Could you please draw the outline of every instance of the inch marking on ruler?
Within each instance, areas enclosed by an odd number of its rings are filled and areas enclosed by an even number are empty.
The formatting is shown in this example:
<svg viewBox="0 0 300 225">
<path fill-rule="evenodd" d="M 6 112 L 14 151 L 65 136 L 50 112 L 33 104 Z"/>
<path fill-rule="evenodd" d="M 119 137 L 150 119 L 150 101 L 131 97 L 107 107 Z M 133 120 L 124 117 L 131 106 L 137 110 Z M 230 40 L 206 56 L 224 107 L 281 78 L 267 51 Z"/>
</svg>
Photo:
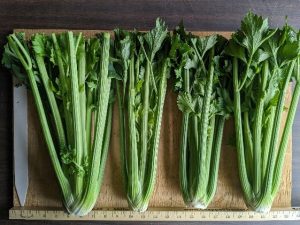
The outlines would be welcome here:
<svg viewBox="0 0 300 225">
<path fill-rule="evenodd" d="M 292 208 L 281 210 L 276 209 L 268 213 L 264 214 L 248 211 L 232 211 L 210 210 L 203 211 L 199 210 L 149 210 L 144 213 L 140 213 L 127 210 L 95 210 L 83 217 L 79 217 L 67 214 L 67 213 L 61 210 L 45 210 L 23 209 L 19 207 L 14 207 L 9 212 L 9 218 L 12 219 L 35 220 L 88 220 L 111 221 L 250 221 L 285 220 L 300 220 L 300 208 Z"/>
</svg>

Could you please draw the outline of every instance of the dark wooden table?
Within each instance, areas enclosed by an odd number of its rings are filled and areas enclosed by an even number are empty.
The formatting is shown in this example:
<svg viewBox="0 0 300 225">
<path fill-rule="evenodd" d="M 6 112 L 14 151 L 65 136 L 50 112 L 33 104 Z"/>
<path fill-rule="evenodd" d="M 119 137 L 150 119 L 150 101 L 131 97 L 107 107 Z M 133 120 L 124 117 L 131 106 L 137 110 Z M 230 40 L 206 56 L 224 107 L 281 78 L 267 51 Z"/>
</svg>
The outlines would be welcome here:
<svg viewBox="0 0 300 225">
<path fill-rule="evenodd" d="M 235 30 L 239 25 L 240 21 L 246 12 L 251 9 L 256 13 L 269 17 L 272 26 L 281 26 L 284 22 L 287 14 L 289 23 L 298 28 L 300 27 L 300 0 L 294 0 L 229 0 L 225 1 L 219 0 L 138 0 L 131 1 L 112 0 L 68 0 L 0 0 L 0 50 L 1 56 L 6 35 L 16 28 L 56 28 L 79 29 L 112 29 L 118 26 L 130 29 L 134 28 L 146 30 L 152 27 L 156 17 L 161 17 L 166 21 L 170 28 L 174 28 L 182 18 L 188 30 L 203 30 L 226 31 Z M 12 205 L 13 164 L 12 137 L 12 78 L 4 69 L 0 68 L 0 224 L 55 224 L 55 222 L 42 222 L 8 221 L 8 210 Z M 293 206 L 300 206 L 300 144 L 297 136 L 300 132 L 300 108 L 293 130 Z M 263 224 L 300 224 L 300 221 L 288 222 L 266 222 Z M 100 224 L 100 222 L 80 222 L 76 224 Z M 232 224 L 223 222 L 216 223 L 212 222 L 210 224 Z M 74 222 L 63 222 L 59 224 L 74 224 Z M 105 222 L 101 224 L 111 224 L 114 222 Z M 133 224 L 133 222 L 128 222 L 124 224 Z M 142 224 L 151 224 L 146 222 Z M 208 224 L 203 222 L 199 224 Z"/>
</svg>

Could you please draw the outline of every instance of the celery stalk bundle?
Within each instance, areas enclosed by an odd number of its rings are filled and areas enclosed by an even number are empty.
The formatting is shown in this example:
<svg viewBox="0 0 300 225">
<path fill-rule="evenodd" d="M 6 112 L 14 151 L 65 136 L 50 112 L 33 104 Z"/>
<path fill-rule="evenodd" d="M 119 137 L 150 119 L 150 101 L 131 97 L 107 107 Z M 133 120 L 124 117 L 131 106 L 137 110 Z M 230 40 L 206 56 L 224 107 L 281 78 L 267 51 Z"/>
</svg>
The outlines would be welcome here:
<svg viewBox="0 0 300 225">
<path fill-rule="evenodd" d="M 281 29 L 270 29 L 268 26 L 268 21 L 250 12 L 246 16 L 242 21 L 240 30 L 234 33 L 226 50 L 227 54 L 233 57 L 232 63 L 233 67 L 234 111 L 239 172 L 241 184 L 245 200 L 248 206 L 253 209 L 260 212 L 266 212 L 270 210 L 280 184 L 284 158 L 300 94 L 300 87 L 299 78 L 300 73 L 299 56 L 299 33 L 295 32 L 292 28 L 286 25 Z M 295 81 L 295 87 L 292 93 L 292 98 L 290 106 L 285 106 L 285 97 L 289 88 L 289 84 L 292 79 Z M 280 130 L 282 119 L 283 111 L 287 111 L 287 118 L 283 126 L 283 132 L 280 136 Z"/>
<path fill-rule="evenodd" d="M 117 79 L 117 90 L 120 120 L 120 144 L 122 167 L 124 179 L 124 184 L 129 205 L 134 211 L 145 211 L 154 188 L 156 175 L 158 149 L 162 116 L 167 84 L 167 79 L 169 72 L 168 47 L 166 44 L 169 35 L 166 25 L 159 19 L 157 19 L 155 28 L 146 33 L 130 32 L 119 30 L 115 30 L 115 56 L 114 63 L 115 75 Z"/>
<path fill-rule="evenodd" d="M 111 131 L 112 106 L 110 98 L 111 92 L 111 79 L 108 75 L 110 40 L 110 35 L 106 32 L 98 38 L 85 39 L 81 34 L 75 35 L 71 32 L 48 36 L 41 34 L 34 35 L 30 40 L 26 41 L 23 33 L 9 35 L 7 44 L 4 51 L 2 62 L 19 80 L 27 85 L 32 93 L 38 114 L 44 137 L 56 176 L 62 193 L 64 205 L 69 213 L 79 215 L 85 215 L 93 208 L 98 196 L 104 171 Z"/>
<path fill-rule="evenodd" d="M 172 40 L 171 56 L 174 61 L 174 67 L 176 80 L 175 88 L 179 93 L 177 102 L 179 108 L 183 114 L 181 135 L 179 172 L 180 176 L 180 185 L 184 201 L 189 206 L 202 209 L 206 208 L 213 198 L 216 191 L 220 154 L 224 124 L 232 105 L 229 95 L 228 88 L 228 82 L 230 69 L 224 56 L 223 51 L 228 40 L 220 36 L 214 35 L 206 37 L 197 37 L 186 33 L 181 25 L 174 33 Z"/>
</svg>

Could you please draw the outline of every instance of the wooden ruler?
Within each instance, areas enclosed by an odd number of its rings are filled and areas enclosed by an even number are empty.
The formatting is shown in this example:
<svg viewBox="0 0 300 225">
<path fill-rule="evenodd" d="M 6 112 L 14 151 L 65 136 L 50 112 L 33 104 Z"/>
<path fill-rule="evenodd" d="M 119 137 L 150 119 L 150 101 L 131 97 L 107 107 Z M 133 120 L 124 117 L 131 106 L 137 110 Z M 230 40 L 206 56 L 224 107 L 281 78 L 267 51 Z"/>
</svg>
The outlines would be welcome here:
<svg viewBox="0 0 300 225">
<path fill-rule="evenodd" d="M 85 220 L 114 221 L 260 221 L 283 220 L 300 220 L 300 208 L 280 209 L 275 209 L 270 212 L 265 214 L 248 211 L 234 211 L 208 210 L 204 211 L 200 210 L 184 210 L 180 209 L 176 210 L 156 209 L 149 210 L 143 213 L 140 213 L 127 210 L 114 210 L 110 209 L 100 210 L 95 210 L 89 213 L 87 216 L 81 217 L 70 215 L 60 209 L 56 210 L 47 210 L 23 209 L 20 207 L 14 207 L 9 212 L 9 219 L 34 220 Z"/>
</svg>

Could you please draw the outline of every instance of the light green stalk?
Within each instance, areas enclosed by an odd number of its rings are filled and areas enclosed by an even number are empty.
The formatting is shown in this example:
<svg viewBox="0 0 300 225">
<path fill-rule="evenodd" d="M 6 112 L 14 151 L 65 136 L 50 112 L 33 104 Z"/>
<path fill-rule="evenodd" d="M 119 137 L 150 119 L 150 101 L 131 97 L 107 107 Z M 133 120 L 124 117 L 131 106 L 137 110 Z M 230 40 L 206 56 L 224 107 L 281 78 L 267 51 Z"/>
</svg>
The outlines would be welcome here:
<svg viewBox="0 0 300 225">
<path fill-rule="evenodd" d="M 139 169 L 137 138 L 136 119 L 134 111 L 135 93 L 135 86 L 134 61 L 134 57 L 132 56 L 130 61 L 129 72 L 129 88 L 128 93 L 129 91 L 128 98 L 128 120 L 129 132 L 131 136 L 130 141 L 129 139 L 128 158 L 128 198 L 132 200 L 131 204 L 135 207 L 137 207 L 141 200 L 141 186 L 143 182 L 139 180 L 139 175 L 141 172 Z"/>
<path fill-rule="evenodd" d="M 69 100 L 68 98 L 69 94 L 68 90 L 69 88 L 66 80 L 66 76 L 63 62 L 62 57 L 62 53 L 60 48 L 55 34 L 53 32 L 52 37 L 52 38 L 56 55 L 57 63 L 58 61 L 59 77 L 61 86 L 61 90 L 60 88 L 63 104 L 64 116 L 66 128 L 66 134 L 68 142 L 69 143 L 73 143 L 73 134 L 72 115 L 69 111 L 67 105 Z"/>
<path fill-rule="evenodd" d="M 143 185 L 146 169 L 147 156 L 148 146 L 147 141 L 148 143 L 148 122 L 149 106 L 150 76 L 150 67 L 152 66 L 150 62 L 148 61 L 147 60 L 145 75 L 145 80 L 143 86 L 143 91 L 144 91 L 142 96 L 143 100 L 142 122 L 141 127 L 141 144 L 140 157 L 139 174 L 142 185 Z"/>
<path fill-rule="evenodd" d="M 244 194 L 245 199 L 247 203 L 252 202 L 252 188 L 249 181 L 245 159 L 244 145 L 243 136 L 243 129 L 241 115 L 241 108 L 240 95 L 238 77 L 238 59 L 234 57 L 233 60 L 233 75 L 234 97 L 234 115 L 236 136 L 237 152 L 238 160 L 239 174 L 241 186 Z"/>
<path fill-rule="evenodd" d="M 167 86 L 168 64 L 167 59 L 163 64 L 159 86 L 158 95 L 158 99 L 155 124 L 154 126 L 154 130 L 149 157 L 149 166 L 145 177 L 144 186 L 146 187 L 143 191 L 143 200 L 138 210 L 142 212 L 146 210 L 148 206 L 149 201 L 154 189 L 156 177 L 157 167 L 157 160 L 159 143 L 160 133 L 161 122 L 162 120 L 163 109 L 165 98 Z"/>
<path fill-rule="evenodd" d="M 188 157 L 187 159 L 188 141 L 188 137 L 189 117 L 190 117 L 189 113 L 188 113 L 183 114 L 181 129 L 181 135 L 180 152 L 179 173 L 180 186 L 183 197 L 185 203 L 188 204 L 191 200 L 189 196 L 188 185 L 187 172 L 188 166 L 187 168 L 187 163 Z M 189 81 L 190 77 L 189 76 L 189 70 L 184 70 L 184 91 L 189 94 L 189 85 L 190 87 Z"/>
<path fill-rule="evenodd" d="M 243 135 L 245 139 L 245 160 L 247 171 L 248 178 L 250 182 L 253 180 L 253 142 L 252 135 L 249 123 L 249 112 L 247 111 L 245 112 L 244 112 L 242 116 L 243 120 Z"/>
<path fill-rule="evenodd" d="M 197 166 L 197 174 L 198 174 L 196 186 L 197 188 L 195 194 L 194 199 L 192 204 L 196 207 L 203 208 L 203 203 L 199 202 L 199 198 L 205 194 L 207 183 L 204 182 L 208 180 L 207 178 L 208 172 L 206 166 L 206 157 L 208 149 L 207 148 L 207 133 L 209 122 L 209 118 L 210 102 L 211 98 L 213 81 L 214 73 L 214 67 L 212 62 L 214 55 L 214 46 L 210 51 L 209 56 L 209 60 L 210 64 L 208 74 L 208 81 L 206 87 L 205 95 L 204 97 L 201 115 L 201 119 L 199 123 L 200 126 L 199 131 L 199 143 L 198 162 L 200 166 Z"/>
<path fill-rule="evenodd" d="M 61 151 L 65 150 L 67 146 L 66 143 L 65 135 L 63 126 L 61 118 L 57 104 L 53 91 L 51 89 L 50 84 L 49 86 L 50 81 L 45 65 L 44 61 L 43 56 L 36 54 L 36 60 L 42 80 L 48 99 L 51 110 L 53 117 L 57 134 L 60 151 Z"/>
<path fill-rule="evenodd" d="M 70 66 L 71 94 L 71 107 L 73 120 L 74 138 L 74 147 L 76 158 L 76 162 L 78 165 L 82 165 L 83 155 L 83 146 L 82 137 L 83 137 L 81 116 L 80 111 L 80 102 L 79 87 L 78 74 L 76 56 L 75 46 L 75 42 L 74 37 L 72 32 L 68 32 L 68 41 Z M 75 194 L 78 199 L 82 195 L 83 178 L 82 174 L 75 173 Z"/>
<path fill-rule="evenodd" d="M 216 121 L 216 128 L 214 134 L 214 140 L 210 165 L 209 182 L 208 180 L 207 192 L 205 198 L 206 208 L 208 205 L 212 200 L 216 192 L 217 186 L 217 182 L 219 166 L 220 157 L 221 153 L 221 149 L 223 133 L 225 121 L 225 117 L 223 116 L 217 116 Z"/>
<path fill-rule="evenodd" d="M 288 88 L 292 72 L 294 68 L 295 62 L 291 62 L 288 73 L 284 80 L 284 84 L 281 90 L 281 91 L 277 105 L 276 109 L 273 129 L 271 139 L 271 143 L 269 151 L 269 157 L 267 167 L 265 184 L 263 192 L 263 202 L 258 202 L 258 206 L 254 206 L 256 207 L 258 211 L 263 211 L 268 210 L 272 206 L 268 205 L 263 205 L 262 203 L 268 202 L 270 201 L 265 198 L 270 198 L 271 196 L 270 195 L 272 190 L 272 186 L 274 170 L 276 166 L 276 157 L 278 149 L 278 145 L 279 135 L 281 120 L 283 112 L 285 96 Z"/>
<path fill-rule="evenodd" d="M 257 198 L 259 198 L 261 193 L 262 179 L 262 164 L 261 160 L 262 154 L 261 146 L 262 134 L 261 136 L 262 130 L 262 123 L 264 108 L 264 93 L 267 83 L 268 76 L 269 70 L 268 61 L 265 61 L 263 67 L 263 71 L 261 75 L 261 85 L 260 87 L 258 101 L 254 117 L 254 125 L 253 129 L 254 133 L 253 138 L 254 145 L 253 156 L 253 169 L 254 167 L 253 176 L 254 180 L 253 188 L 254 194 L 255 194 Z"/>
<path fill-rule="evenodd" d="M 277 156 L 276 167 L 274 173 L 273 181 L 272 186 L 272 196 L 276 197 L 274 196 L 277 194 L 281 180 L 281 176 L 285 157 L 289 138 L 291 133 L 292 127 L 296 112 L 300 94 L 300 85 L 299 81 L 296 81 L 296 83 L 288 113 L 286 122 L 282 136 Z"/>
<path fill-rule="evenodd" d="M 89 151 L 87 144 L 86 135 L 84 135 L 87 131 L 85 130 L 86 126 L 86 93 L 85 89 L 86 71 L 86 57 L 85 46 L 85 42 L 81 40 L 82 39 L 78 37 L 79 44 L 77 52 L 78 52 L 78 75 L 79 89 L 80 111 L 81 120 L 82 138 L 82 147 L 83 145 L 82 160 L 83 160 L 87 159 Z"/>
<path fill-rule="evenodd" d="M 98 102 L 96 111 L 97 111 L 95 123 L 95 134 L 94 141 L 92 149 L 92 156 L 90 160 L 90 168 L 87 175 L 87 181 L 85 190 L 83 195 L 80 201 L 74 206 L 73 210 L 76 215 L 84 215 L 88 213 L 93 207 L 97 199 L 101 184 L 102 183 L 98 182 L 102 180 L 103 171 L 105 162 L 107 155 L 107 149 L 105 149 L 107 138 L 105 138 L 106 130 L 106 125 L 112 126 L 106 121 L 110 118 L 108 115 L 109 111 L 108 108 L 110 92 L 111 80 L 108 76 L 109 53 L 110 41 L 110 33 L 104 33 L 103 37 L 101 53 L 100 76 L 101 76 L 100 83 L 100 88 L 97 94 L 97 102 Z"/>
</svg>

